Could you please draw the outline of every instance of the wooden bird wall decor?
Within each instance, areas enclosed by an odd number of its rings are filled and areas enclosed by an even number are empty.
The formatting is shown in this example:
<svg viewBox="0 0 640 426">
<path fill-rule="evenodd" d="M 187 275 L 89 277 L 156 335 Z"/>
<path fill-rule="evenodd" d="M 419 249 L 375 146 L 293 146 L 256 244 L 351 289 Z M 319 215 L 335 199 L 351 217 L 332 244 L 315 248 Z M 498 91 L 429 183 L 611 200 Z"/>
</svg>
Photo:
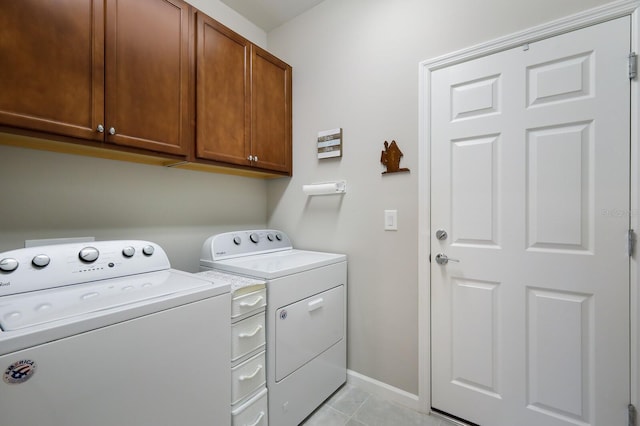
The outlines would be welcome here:
<svg viewBox="0 0 640 426">
<path fill-rule="evenodd" d="M 400 161 L 403 154 L 394 139 L 390 144 L 385 140 L 384 145 L 385 149 L 381 153 L 381 163 L 386 166 L 386 171 L 382 172 L 382 174 L 394 173 L 401 172 L 408 172 L 411 170 L 408 168 L 400 168 Z"/>
</svg>

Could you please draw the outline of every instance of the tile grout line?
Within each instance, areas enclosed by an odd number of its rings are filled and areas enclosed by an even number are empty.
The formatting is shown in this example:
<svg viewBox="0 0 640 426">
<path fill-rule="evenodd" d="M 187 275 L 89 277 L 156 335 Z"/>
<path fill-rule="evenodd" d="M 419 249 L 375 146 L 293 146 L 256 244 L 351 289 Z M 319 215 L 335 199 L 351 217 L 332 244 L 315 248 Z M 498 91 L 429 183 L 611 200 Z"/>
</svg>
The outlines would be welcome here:
<svg viewBox="0 0 640 426">
<path fill-rule="evenodd" d="M 356 417 L 356 416 L 360 411 L 367 401 L 370 399 L 371 395 L 372 394 L 367 394 L 367 396 L 358 407 L 354 412 L 349 419 L 350 420 L 359 421 L 357 422 L 364 424 L 365 426 L 369 426 L 364 423 L 365 422 L 360 422 Z"/>
</svg>

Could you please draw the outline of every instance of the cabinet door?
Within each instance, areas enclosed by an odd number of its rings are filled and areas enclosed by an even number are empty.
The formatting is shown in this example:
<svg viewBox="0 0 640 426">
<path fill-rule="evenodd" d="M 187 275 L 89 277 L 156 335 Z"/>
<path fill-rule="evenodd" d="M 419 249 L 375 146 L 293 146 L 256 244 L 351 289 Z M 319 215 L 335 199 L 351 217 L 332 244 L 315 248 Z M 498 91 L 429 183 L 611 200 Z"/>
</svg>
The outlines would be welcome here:
<svg viewBox="0 0 640 426">
<path fill-rule="evenodd" d="M 250 45 L 248 41 L 234 32 L 202 13 L 197 13 L 197 53 L 196 66 L 197 70 L 196 95 L 197 100 L 196 137 L 196 156 L 199 158 L 241 165 L 250 165 L 250 127 L 249 58 Z"/>
<path fill-rule="evenodd" d="M 257 157 L 256 166 L 265 169 L 291 174 L 292 162 L 291 154 L 292 136 L 291 90 L 292 86 L 291 78 L 292 68 L 282 61 L 257 46 L 252 46 L 252 144 L 251 149 L 253 156 Z"/>
<path fill-rule="evenodd" d="M 95 130 L 102 121 L 104 113 L 104 24 L 103 0 L 32 0 L 28 1 L 0 1 L 0 57 L 2 61 L 0 68 L 0 124 L 80 138 L 101 140 L 104 136 Z"/>
<path fill-rule="evenodd" d="M 106 121 L 106 142 L 171 154 L 186 155 L 192 135 L 190 127 L 190 103 L 192 96 L 189 89 L 190 52 L 189 22 L 191 18 L 189 5 L 181 0 L 107 0 L 106 17 Z"/>
</svg>

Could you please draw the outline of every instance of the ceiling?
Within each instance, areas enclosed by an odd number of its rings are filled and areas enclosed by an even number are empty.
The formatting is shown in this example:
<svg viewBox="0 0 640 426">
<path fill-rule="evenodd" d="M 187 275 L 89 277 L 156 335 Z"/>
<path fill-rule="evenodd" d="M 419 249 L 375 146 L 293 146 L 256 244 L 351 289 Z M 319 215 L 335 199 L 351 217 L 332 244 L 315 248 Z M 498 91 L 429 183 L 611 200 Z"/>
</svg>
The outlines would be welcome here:
<svg viewBox="0 0 640 426">
<path fill-rule="evenodd" d="M 267 32 L 279 26 L 322 2 L 324 0 L 220 0 L 253 23 Z"/>
</svg>

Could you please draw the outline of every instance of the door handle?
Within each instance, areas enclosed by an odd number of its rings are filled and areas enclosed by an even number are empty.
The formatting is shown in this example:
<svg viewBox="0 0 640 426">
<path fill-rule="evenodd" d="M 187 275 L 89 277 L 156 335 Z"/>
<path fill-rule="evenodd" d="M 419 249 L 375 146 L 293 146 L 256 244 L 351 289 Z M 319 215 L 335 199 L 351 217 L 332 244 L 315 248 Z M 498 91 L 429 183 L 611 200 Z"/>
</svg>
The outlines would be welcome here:
<svg viewBox="0 0 640 426">
<path fill-rule="evenodd" d="M 324 299 L 322 298 L 318 298 L 308 303 L 308 311 L 311 312 L 322 307 L 324 304 Z"/>
<path fill-rule="evenodd" d="M 440 265 L 445 265 L 449 262 L 461 262 L 457 259 L 449 258 L 446 254 L 442 253 L 438 253 L 435 257 L 436 262 Z"/>
</svg>

